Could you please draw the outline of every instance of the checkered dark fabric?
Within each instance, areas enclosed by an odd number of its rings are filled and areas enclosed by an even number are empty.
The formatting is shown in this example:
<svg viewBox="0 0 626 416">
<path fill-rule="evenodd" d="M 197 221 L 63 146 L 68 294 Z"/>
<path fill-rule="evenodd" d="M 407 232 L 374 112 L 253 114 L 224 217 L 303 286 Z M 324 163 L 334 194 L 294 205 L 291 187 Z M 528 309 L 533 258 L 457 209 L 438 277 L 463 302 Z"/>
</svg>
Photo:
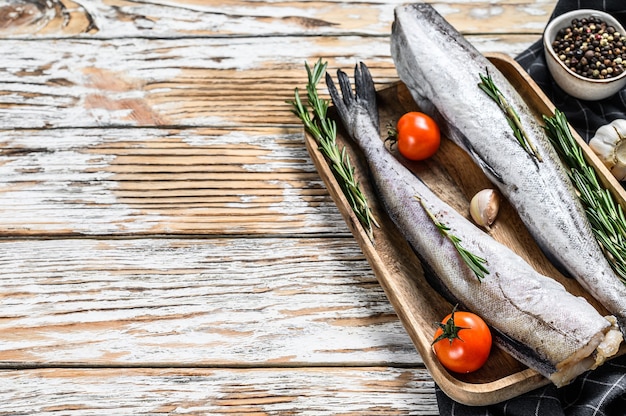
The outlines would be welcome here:
<svg viewBox="0 0 626 416">
<path fill-rule="evenodd" d="M 549 385 L 505 402 L 485 407 L 472 407 L 459 404 L 450 399 L 438 387 L 436 393 L 441 416 L 626 416 L 626 355 L 610 361 L 599 368 L 582 375 L 569 385 L 559 389 Z M 565 113 L 570 123 L 587 142 L 593 137 L 597 128 L 618 118 L 626 118 L 626 89 L 607 99 L 595 102 L 582 101 L 567 95 L 555 84 L 547 68 L 544 56 L 542 41 L 540 39 L 516 58 L 558 109 Z M 626 0 L 560 0 L 555 7 L 552 18 L 571 10 L 587 8 L 606 11 L 612 14 L 626 26 Z"/>
<path fill-rule="evenodd" d="M 572 383 L 559 389 L 551 384 L 507 401 L 494 405 L 473 407 L 462 405 L 450 399 L 438 387 L 436 391 L 439 410 L 441 416 L 626 416 L 626 356 L 622 356 L 607 363 L 595 370 L 586 373 L 580 376 Z"/>
</svg>

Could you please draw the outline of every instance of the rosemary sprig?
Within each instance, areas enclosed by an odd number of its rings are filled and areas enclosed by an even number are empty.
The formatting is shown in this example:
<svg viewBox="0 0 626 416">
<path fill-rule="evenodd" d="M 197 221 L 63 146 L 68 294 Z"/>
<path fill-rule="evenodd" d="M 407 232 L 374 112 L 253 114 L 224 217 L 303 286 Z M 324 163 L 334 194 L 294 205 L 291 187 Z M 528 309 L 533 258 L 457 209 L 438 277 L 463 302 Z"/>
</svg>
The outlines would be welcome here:
<svg viewBox="0 0 626 416">
<path fill-rule="evenodd" d="M 461 245 L 461 240 L 456 236 L 450 232 L 451 230 L 447 225 L 441 222 L 433 215 L 419 196 L 414 196 L 420 203 L 439 231 L 443 236 L 450 240 L 456 250 L 464 261 L 480 282 L 484 279 L 486 274 L 489 274 L 489 270 L 483 265 L 487 263 L 487 260 L 470 252 Z"/>
<path fill-rule="evenodd" d="M 535 157 L 540 163 L 542 159 L 534 145 L 529 139 L 528 136 L 523 127 L 518 114 L 514 108 L 510 106 L 504 96 L 494 82 L 487 69 L 487 75 L 479 74 L 481 81 L 478 85 L 489 97 L 493 99 L 500 108 L 505 114 L 508 123 L 512 130 L 515 137 L 524 150 L 530 155 Z"/>
<path fill-rule="evenodd" d="M 373 216 L 365 195 L 361 190 L 358 182 L 354 176 L 354 169 L 344 146 L 340 151 L 336 141 L 337 130 L 335 121 L 326 116 L 330 101 L 320 98 L 317 90 L 317 86 L 326 71 L 327 63 L 323 63 L 320 58 L 312 69 L 305 61 L 305 67 L 308 75 L 307 92 L 307 101 L 312 110 L 312 115 L 307 107 L 301 100 L 298 88 L 295 89 L 295 99 L 289 102 L 292 106 L 292 112 L 299 117 L 308 133 L 312 135 L 318 145 L 320 151 L 328 161 L 331 169 L 351 207 L 362 225 L 371 241 L 373 241 L 372 225 L 379 226 Z"/>
<path fill-rule="evenodd" d="M 594 169 L 587 163 L 582 150 L 574 138 L 569 127 L 565 114 L 557 109 L 553 117 L 543 117 L 546 124 L 545 128 L 548 137 L 559 154 L 569 169 L 568 173 L 577 191 L 596 238 L 615 272 L 623 283 L 626 284 L 626 219 L 622 207 L 616 201 L 610 191 L 601 184 Z"/>
</svg>

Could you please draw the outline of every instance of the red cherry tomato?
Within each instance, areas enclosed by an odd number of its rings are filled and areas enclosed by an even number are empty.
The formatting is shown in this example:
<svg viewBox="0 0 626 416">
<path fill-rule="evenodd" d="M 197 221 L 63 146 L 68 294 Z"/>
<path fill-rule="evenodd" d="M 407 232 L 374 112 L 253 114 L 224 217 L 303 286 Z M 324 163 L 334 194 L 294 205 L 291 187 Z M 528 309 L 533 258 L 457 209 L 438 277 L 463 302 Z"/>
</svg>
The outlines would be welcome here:
<svg viewBox="0 0 626 416">
<path fill-rule="evenodd" d="M 488 358 L 492 344 L 492 334 L 483 319 L 471 312 L 454 311 L 444 318 L 435 334 L 432 346 L 436 356 L 444 367 L 451 371 L 458 373 L 467 373 L 475 371 L 482 367 Z"/>
<path fill-rule="evenodd" d="M 420 112 L 410 112 L 403 115 L 398 121 L 396 126 L 397 130 L 397 141 L 398 149 L 405 158 L 412 160 L 423 160 L 428 158 L 435 154 L 440 145 L 440 130 L 438 125 L 432 118 L 425 114 Z"/>
</svg>

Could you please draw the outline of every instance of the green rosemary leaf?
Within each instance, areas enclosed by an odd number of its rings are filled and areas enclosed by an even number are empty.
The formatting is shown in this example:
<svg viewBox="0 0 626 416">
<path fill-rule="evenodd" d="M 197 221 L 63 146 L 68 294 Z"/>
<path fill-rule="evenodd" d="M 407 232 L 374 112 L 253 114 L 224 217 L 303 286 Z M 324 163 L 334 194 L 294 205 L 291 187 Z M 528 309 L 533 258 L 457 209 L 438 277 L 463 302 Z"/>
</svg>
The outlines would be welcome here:
<svg viewBox="0 0 626 416">
<path fill-rule="evenodd" d="M 292 111 L 302 122 L 306 130 L 315 140 L 321 153 L 328 162 L 331 169 L 352 209 L 362 225 L 371 241 L 373 241 L 373 226 L 378 226 L 369 206 L 367 199 L 354 175 L 354 169 L 344 146 L 340 151 L 336 141 L 337 131 L 336 123 L 331 119 L 327 117 L 330 102 L 319 97 L 317 90 L 317 86 L 326 72 L 327 65 L 320 58 L 312 68 L 305 61 L 305 68 L 307 73 L 308 81 L 306 88 L 307 94 L 307 102 L 310 109 L 302 102 L 298 88 L 294 89 L 294 100 L 288 102 L 292 107 Z"/>
<path fill-rule="evenodd" d="M 487 95 L 500 105 L 500 100 L 498 95 L 493 91 L 497 89 L 493 83 L 491 76 L 486 76 L 479 74 L 481 81 L 478 85 Z"/>
<path fill-rule="evenodd" d="M 522 148 L 530 155 L 534 157 L 539 161 L 542 161 L 541 157 L 533 144 L 528 137 L 522 125 L 517 111 L 512 107 L 509 104 L 499 89 L 495 84 L 487 69 L 486 74 L 487 75 L 479 74 L 481 81 L 477 86 L 486 93 L 500 108 L 504 113 L 507 121 L 513 132 L 514 136 L 517 140 Z"/>
<path fill-rule="evenodd" d="M 431 219 L 441 234 L 449 240 L 464 262 L 475 275 L 480 283 L 484 279 L 486 274 L 489 274 L 489 270 L 485 266 L 487 260 L 470 252 L 461 245 L 461 240 L 455 235 L 449 232 L 451 231 L 450 227 L 436 219 L 436 217 L 430 211 L 420 197 L 415 196 L 422 206 L 427 214 Z"/>
<path fill-rule="evenodd" d="M 608 189 L 601 184 L 593 167 L 589 165 L 584 156 L 582 149 L 575 140 L 569 127 L 565 114 L 556 109 L 553 117 L 544 116 L 545 130 L 549 139 L 569 170 L 568 174 L 579 195 L 582 204 L 597 241 L 613 269 L 622 282 L 626 285 L 626 218 L 622 209 Z"/>
</svg>

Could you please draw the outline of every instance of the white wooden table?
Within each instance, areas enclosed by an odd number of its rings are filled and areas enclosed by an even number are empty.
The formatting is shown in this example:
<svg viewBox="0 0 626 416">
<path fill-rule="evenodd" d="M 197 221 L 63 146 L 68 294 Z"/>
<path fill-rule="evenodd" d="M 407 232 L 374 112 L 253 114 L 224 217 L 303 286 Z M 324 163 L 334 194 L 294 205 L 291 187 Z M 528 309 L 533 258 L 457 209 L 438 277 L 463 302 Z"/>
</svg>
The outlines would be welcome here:
<svg viewBox="0 0 626 416">
<path fill-rule="evenodd" d="M 325 188 L 305 149 L 302 128 L 286 101 L 307 82 L 303 62 L 328 61 L 330 70 L 352 68 L 358 60 L 368 63 L 379 88 L 398 80 L 388 47 L 395 0 L 334 1 L 186 0 L 59 0 L 52 1 L 0 0 L 0 404 L 0 415 L 29 414 L 97 415 L 124 414 L 389 414 L 438 415 L 433 382 Z M 482 51 L 516 55 L 539 38 L 556 2 L 552 0 L 441 0 L 434 5 Z"/>
</svg>

